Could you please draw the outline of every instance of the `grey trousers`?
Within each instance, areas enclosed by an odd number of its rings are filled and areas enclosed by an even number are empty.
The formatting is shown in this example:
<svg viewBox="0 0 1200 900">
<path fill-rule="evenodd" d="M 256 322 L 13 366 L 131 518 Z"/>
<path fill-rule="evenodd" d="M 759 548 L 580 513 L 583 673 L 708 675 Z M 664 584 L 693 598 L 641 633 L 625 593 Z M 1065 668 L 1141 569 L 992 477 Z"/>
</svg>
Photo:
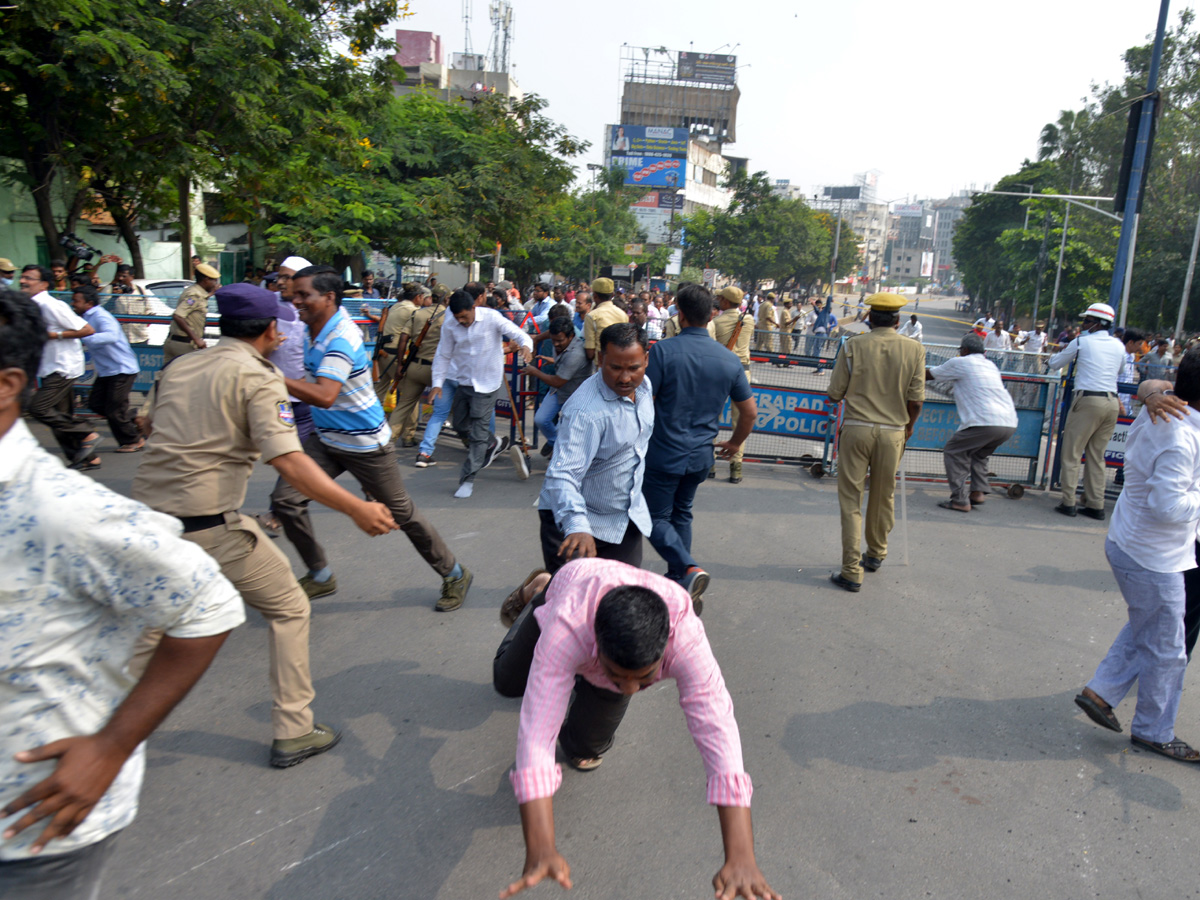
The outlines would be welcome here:
<svg viewBox="0 0 1200 900">
<path fill-rule="evenodd" d="M 0 896 L 6 900 L 95 900 L 99 895 L 102 876 L 121 832 L 117 832 L 93 844 L 65 854 L 47 854 L 21 860 L 0 862 Z M 40 831 L 44 823 L 39 823 L 32 828 Z"/>
<path fill-rule="evenodd" d="M 304 450 L 333 480 L 348 470 L 372 498 L 388 507 L 396 523 L 426 562 L 441 576 L 447 576 L 456 566 L 456 559 L 434 527 L 415 506 L 405 489 L 392 446 L 368 453 L 341 452 L 327 446 L 314 433 L 304 444 Z M 271 508 L 282 525 L 285 534 L 295 547 L 308 569 L 313 572 L 327 566 L 327 557 L 316 537 L 307 508 L 311 500 L 282 479 L 271 495 Z"/>
<path fill-rule="evenodd" d="M 1084 475 L 1084 506 L 1094 509 L 1104 509 L 1106 478 L 1104 452 L 1112 435 L 1120 410 L 1117 397 L 1086 396 L 1077 391 L 1070 407 L 1062 436 L 1060 481 L 1063 505 L 1075 507 L 1082 457 L 1086 451 L 1086 465 Z"/>
<path fill-rule="evenodd" d="M 503 386 L 492 392 L 486 393 L 476 391 L 469 383 L 460 383 L 455 393 L 451 409 L 451 424 L 457 434 L 468 441 L 468 455 L 462 466 L 460 482 L 473 482 L 476 474 L 482 469 L 492 437 L 490 423 L 497 399 L 502 396 Z"/>
<path fill-rule="evenodd" d="M 968 505 L 970 492 L 988 493 L 990 489 L 988 474 L 988 461 L 991 454 L 1015 432 L 1015 427 L 997 426 L 974 426 L 957 431 L 944 446 L 944 463 L 951 492 L 951 502 L 959 506 Z"/>
</svg>

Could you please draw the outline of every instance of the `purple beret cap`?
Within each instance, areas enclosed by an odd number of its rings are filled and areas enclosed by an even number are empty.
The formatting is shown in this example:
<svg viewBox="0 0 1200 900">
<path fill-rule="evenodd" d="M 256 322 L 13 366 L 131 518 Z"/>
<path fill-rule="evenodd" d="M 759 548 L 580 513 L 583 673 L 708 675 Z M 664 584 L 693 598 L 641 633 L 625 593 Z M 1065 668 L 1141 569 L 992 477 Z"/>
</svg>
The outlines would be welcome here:
<svg viewBox="0 0 1200 900">
<path fill-rule="evenodd" d="M 277 294 L 249 283 L 236 283 L 221 287 L 214 294 L 220 315 L 241 319 L 280 318 L 280 302 Z"/>
</svg>

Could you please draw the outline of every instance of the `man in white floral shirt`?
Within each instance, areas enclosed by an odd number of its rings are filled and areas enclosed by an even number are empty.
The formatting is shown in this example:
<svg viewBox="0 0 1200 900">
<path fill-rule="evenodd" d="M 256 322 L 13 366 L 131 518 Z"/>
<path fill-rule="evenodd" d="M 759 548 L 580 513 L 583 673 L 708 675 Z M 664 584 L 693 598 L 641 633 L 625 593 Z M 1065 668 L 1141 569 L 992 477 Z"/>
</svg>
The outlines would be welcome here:
<svg viewBox="0 0 1200 900">
<path fill-rule="evenodd" d="M 95 900 L 103 870 L 119 834 L 135 817 L 144 768 L 144 741 L 200 678 L 230 631 L 245 620 L 241 598 L 202 549 L 181 539 L 179 521 L 113 492 L 68 468 L 41 448 L 19 416 L 34 380 L 46 331 L 36 304 L 18 293 L 0 290 L 0 568 L 6 576 L 0 586 L 0 895 L 7 900 Z M 137 685 L 124 669 L 135 642 L 147 625 L 167 632 Z"/>
</svg>

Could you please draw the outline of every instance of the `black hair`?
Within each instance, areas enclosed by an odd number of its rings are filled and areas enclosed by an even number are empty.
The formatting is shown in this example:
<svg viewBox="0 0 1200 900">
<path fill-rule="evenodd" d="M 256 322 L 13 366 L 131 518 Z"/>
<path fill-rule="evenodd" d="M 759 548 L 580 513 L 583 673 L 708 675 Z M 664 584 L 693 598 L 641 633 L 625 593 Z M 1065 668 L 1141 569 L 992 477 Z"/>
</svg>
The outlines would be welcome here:
<svg viewBox="0 0 1200 900">
<path fill-rule="evenodd" d="M 550 322 L 548 330 L 551 335 L 558 334 L 570 334 L 574 335 L 575 331 L 572 319 L 568 316 L 554 317 Z"/>
<path fill-rule="evenodd" d="M 899 316 L 898 311 L 882 310 L 871 309 L 868 315 L 868 319 L 869 325 L 873 328 L 886 328 L 894 326 L 898 322 Z"/>
<path fill-rule="evenodd" d="M 221 316 L 219 320 L 219 328 L 221 336 L 252 339 L 259 337 L 265 332 L 272 322 L 276 321 L 276 317 L 262 318 L 235 318 L 227 316 Z"/>
<path fill-rule="evenodd" d="M 590 293 L 595 298 L 594 305 L 598 305 L 612 299 L 614 295 L 613 293 L 606 293 L 594 290 Z"/>
<path fill-rule="evenodd" d="M 1146 337 L 1145 333 L 1138 329 L 1130 327 L 1125 329 L 1122 340 L 1126 343 L 1135 341 L 1139 343 L 1146 341 Z"/>
<path fill-rule="evenodd" d="M 630 585 L 624 585 L 609 590 L 600 600 L 596 609 L 594 625 L 598 651 L 616 665 L 627 670 L 640 670 L 657 662 L 663 655 L 670 632 L 670 623 L 667 605 L 659 595 L 648 588 Z"/>
<path fill-rule="evenodd" d="M 607 326 L 600 334 L 599 343 L 601 353 L 603 353 L 610 344 L 620 348 L 627 348 L 632 346 L 636 343 L 641 345 L 644 351 L 649 345 L 644 330 L 632 323 L 624 322 Z"/>
<path fill-rule="evenodd" d="M 76 294 L 81 295 L 90 306 L 97 306 L 100 302 L 99 293 L 93 285 L 88 284 L 77 285 L 72 287 L 72 295 Z"/>
<path fill-rule="evenodd" d="M 569 318 L 573 315 L 571 309 L 564 303 L 556 303 L 549 311 L 547 315 L 548 319 L 552 321 L 561 318 Z"/>
<path fill-rule="evenodd" d="M 49 267 L 43 266 L 36 264 L 29 264 L 21 268 L 22 273 L 36 270 L 39 274 L 39 280 L 52 285 L 55 281 L 54 276 Z"/>
<path fill-rule="evenodd" d="M 91 285 L 91 271 L 78 271 L 69 275 L 69 282 L 72 286 L 81 285 Z"/>
<path fill-rule="evenodd" d="M 473 281 L 468 283 L 461 289 L 471 296 L 473 301 L 486 293 L 486 287 L 479 282 Z"/>
<path fill-rule="evenodd" d="M 1176 395 L 1186 402 L 1190 403 L 1200 399 L 1200 348 L 1194 348 L 1185 352 L 1177 369 L 1174 391 Z"/>
<path fill-rule="evenodd" d="M 133 271 L 133 267 L 128 264 L 121 264 L 117 266 L 116 273 L 120 274 Z"/>
<path fill-rule="evenodd" d="M 402 285 L 400 296 L 402 300 L 414 300 L 424 293 L 419 284 L 412 282 L 407 282 Z"/>
<path fill-rule="evenodd" d="M 464 290 L 459 290 L 450 295 L 449 308 L 451 315 L 456 315 L 474 307 L 474 299 L 470 293 Z"/>
<path fill-rule="evenodd" d="M 336 302 L 340 304 L 343 298 L 345 287 L 345 283 L 331 266 L 323 265 L 311 265 L 300 270 L 292 276 L 293 283 L 300 278 L 311 278 L 313 288 L 318 294 L 334 293 Z"/>
<path fill-rule="evenodd" d="M 503 291 L 497 290 L 493 290 L 488 297 L 486 303 L 490 308 L 497 309 L 507 307 L 508 301 L 507 295 Z"/>
<path fill-rule="evenodd" d="M 37 373 L 44 344 L 48 336 L 40 310 L 36 303 L 21 292 L 9 289 L 0 289 L 0 368 L 21 368 L 26 374 L 26 385 L 19 399 L 20 406 L 24 407 L 37 383 Z"/>
<path fill-rule="evenodd" d="M 692 325 L 703 327 L 708 323 L 711 317 L 713 302 L 712 294 L 704 285 L 696 283 L 687 283 L 680 289 L 675 301 L 676 306 L 681 315 Z"/>
<path fill-rule="evenodd" d="M 53 259 L 50 263 L 50 268 L 57 267 L 61 267 L 65 269 L 67 266 L 67 260 L 59 258 L 57 259 Z"/>
<path fill-rule="evenodd" d="M 538 290 L 546 293 L 550 293 L 552 289 L 549 285 L 543 282 L 539 282 L 538 284 L 534 285 L 534 290 Z"/>
</svg>

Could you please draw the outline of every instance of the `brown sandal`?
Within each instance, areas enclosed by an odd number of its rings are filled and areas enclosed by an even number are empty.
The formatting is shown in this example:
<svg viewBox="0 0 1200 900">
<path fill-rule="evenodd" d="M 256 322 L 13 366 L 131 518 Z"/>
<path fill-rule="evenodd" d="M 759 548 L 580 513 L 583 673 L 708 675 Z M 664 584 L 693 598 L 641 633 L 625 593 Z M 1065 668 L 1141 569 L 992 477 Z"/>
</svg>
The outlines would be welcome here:
<svg viewBox="0 0 1200 900">
<path fill-rule="evenodd" d="M 525 590 L 532 581 L 542 574 L 549 574 L 545 568 L 537 568 L 531 572 L 523 582 L 503 601 L 499 615 L 501 623 L 507 628 L 511 628 L 514 623 L 527 604 L 523 596 Z"/>
</svg>

